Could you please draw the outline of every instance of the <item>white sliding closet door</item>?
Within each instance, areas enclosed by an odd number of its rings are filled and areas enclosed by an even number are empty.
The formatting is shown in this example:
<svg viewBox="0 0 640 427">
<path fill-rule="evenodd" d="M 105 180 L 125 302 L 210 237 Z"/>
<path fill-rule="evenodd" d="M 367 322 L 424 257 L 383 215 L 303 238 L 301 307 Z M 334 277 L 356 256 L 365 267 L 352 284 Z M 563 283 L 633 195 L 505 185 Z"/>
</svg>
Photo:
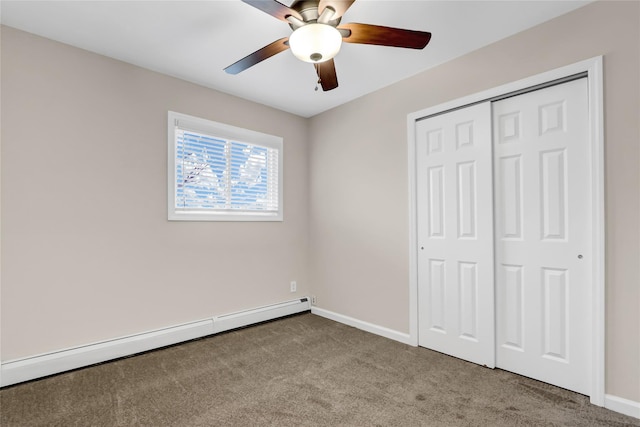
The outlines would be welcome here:
<svg viewBox="0 0 640 427">
<path fill-rule="evenodd" d="M 494 310 L 492 184 L 491 117 L 490 102 L 480 104 L 422 120 L 416 123 L 418 241 L 419 345 L 490 367 L 494 367 Z"/>
<path fill-rule="evenodd" d="M 591 323 L 590 304 L 592 300 L 592 209 L 587 78 L 576 80 L 492 102 L 478 104 L 416 121 L 419 345 L 490 367 L 494 366 L 585 394 L 591 391 Z"/>
<path fill-rule="evenodd" d="M 496 366 L 514 372 L 585 394 L 590 393 L 590 305 L 592 260 L 591 177 L 589 162 L 587 79 L 583 78 L 499 101 L 493 104 L 496 237 Z"/>
</svg>

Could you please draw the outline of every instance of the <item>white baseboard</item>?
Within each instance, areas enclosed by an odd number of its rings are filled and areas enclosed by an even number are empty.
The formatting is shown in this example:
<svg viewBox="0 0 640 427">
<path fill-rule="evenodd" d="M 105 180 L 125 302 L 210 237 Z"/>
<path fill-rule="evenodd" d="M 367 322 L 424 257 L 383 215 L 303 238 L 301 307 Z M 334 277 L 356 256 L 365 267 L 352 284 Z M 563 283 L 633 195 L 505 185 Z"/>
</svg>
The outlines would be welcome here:
<svg viewBox="0 0 640 427">
<path fill-rule="evenodd" d="M 7 386 L 91 365 L 171 345 L 241 327 L 250 325 L 309 310 L 310 304 L 307 298 L 295 300 L 193 322 L 91 344 L 15 360 L 4 362 L 0 365 L 0 387 Z"/>
<path fill-rule="evenodd" d="M 373 324 L 323 309 L 315 307 L 311 307 L 311 313 L 323 317 L 372 333 L 378 335 L 406 344 L 411 345 L 410 334 L 403 333 L 387 328 Z"/>
<path fill-rule="evenodd" d="M 640 402 L 637 402 L 630 400 L 607 394 L 605 394 L 605 408 L 606 408 L 619 413 L 640 419 Z"/>
</svg>

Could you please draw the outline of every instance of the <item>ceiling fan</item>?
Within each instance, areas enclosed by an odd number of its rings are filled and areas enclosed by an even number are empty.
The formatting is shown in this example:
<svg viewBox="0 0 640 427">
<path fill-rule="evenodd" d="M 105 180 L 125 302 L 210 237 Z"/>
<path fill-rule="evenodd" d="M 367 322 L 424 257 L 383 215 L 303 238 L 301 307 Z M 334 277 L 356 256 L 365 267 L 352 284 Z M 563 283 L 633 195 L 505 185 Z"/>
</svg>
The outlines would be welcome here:
<svg viewBox="0 0 640 427">
<path fill-rule="evenodd" d="M 432 33 L 426 32 L 357 23 L 349 23 L 338 26 L 344 13 L 348 10 L 355 0 L 295 0 L 289 7 L 275 0 L 241 0 L 246 3 L 280 20 L 288 23 L 293 30 L 291 36 L 277 40 L 223 69 L 230 74 L 237 74 L 279 53 L 288 49 L 300 60 L 314 64 L 322 90 L 328 91 L 339 87 L 333 59 L 340 49 L 342 42 L 420 49 L 424 48 L 430 40 Z"/>
</svg>

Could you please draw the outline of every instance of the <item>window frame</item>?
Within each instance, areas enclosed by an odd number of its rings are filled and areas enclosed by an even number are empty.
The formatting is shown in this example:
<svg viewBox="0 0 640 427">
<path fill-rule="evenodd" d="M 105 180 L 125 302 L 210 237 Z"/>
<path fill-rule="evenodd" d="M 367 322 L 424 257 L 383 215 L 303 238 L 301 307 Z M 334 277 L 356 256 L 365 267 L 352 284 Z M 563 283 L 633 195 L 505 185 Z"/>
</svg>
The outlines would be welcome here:
<svg viewBox="0 0 640 427">
<path fill-rule="evenodd" d="M 258 222 L 267 221 L 283 221 L 283 138 L 247 129 L 237 127 L 168 110 L 167 131 L 168 153 L 168 221 L 254 221 Z M 178 127 L 183 130 L 189 130 L 201 133 L 217 138 L 276 149 L 278 153 L 278 208 L 277 212 L 262 212 L 256 211 L 246 212 L 238 212 L 218 209 L 202 210 L 191 210 L 176 208 L 177 157 L 176 148 L 176 131 Z"/>
</svg>

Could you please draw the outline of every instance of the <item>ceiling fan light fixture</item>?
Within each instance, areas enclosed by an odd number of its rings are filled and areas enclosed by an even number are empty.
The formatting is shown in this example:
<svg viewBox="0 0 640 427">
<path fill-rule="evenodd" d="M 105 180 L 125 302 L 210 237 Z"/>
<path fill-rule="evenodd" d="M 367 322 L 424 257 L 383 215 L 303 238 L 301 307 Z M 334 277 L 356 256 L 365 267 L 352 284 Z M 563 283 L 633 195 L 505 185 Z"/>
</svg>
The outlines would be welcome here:
<svg viewBox="0 0 640 427">
<path fill-rule="evenodd" d="M 336 56 L 340 49 L 342 42 L 342 36 L 336 28 L 328 24 L 312 23 L 303 26 L 295 30 L 289 38 L 289 47 L 293 54 L 300 60 L 311 63 L 320 63 L 331 59 Z"/>
</svg>

